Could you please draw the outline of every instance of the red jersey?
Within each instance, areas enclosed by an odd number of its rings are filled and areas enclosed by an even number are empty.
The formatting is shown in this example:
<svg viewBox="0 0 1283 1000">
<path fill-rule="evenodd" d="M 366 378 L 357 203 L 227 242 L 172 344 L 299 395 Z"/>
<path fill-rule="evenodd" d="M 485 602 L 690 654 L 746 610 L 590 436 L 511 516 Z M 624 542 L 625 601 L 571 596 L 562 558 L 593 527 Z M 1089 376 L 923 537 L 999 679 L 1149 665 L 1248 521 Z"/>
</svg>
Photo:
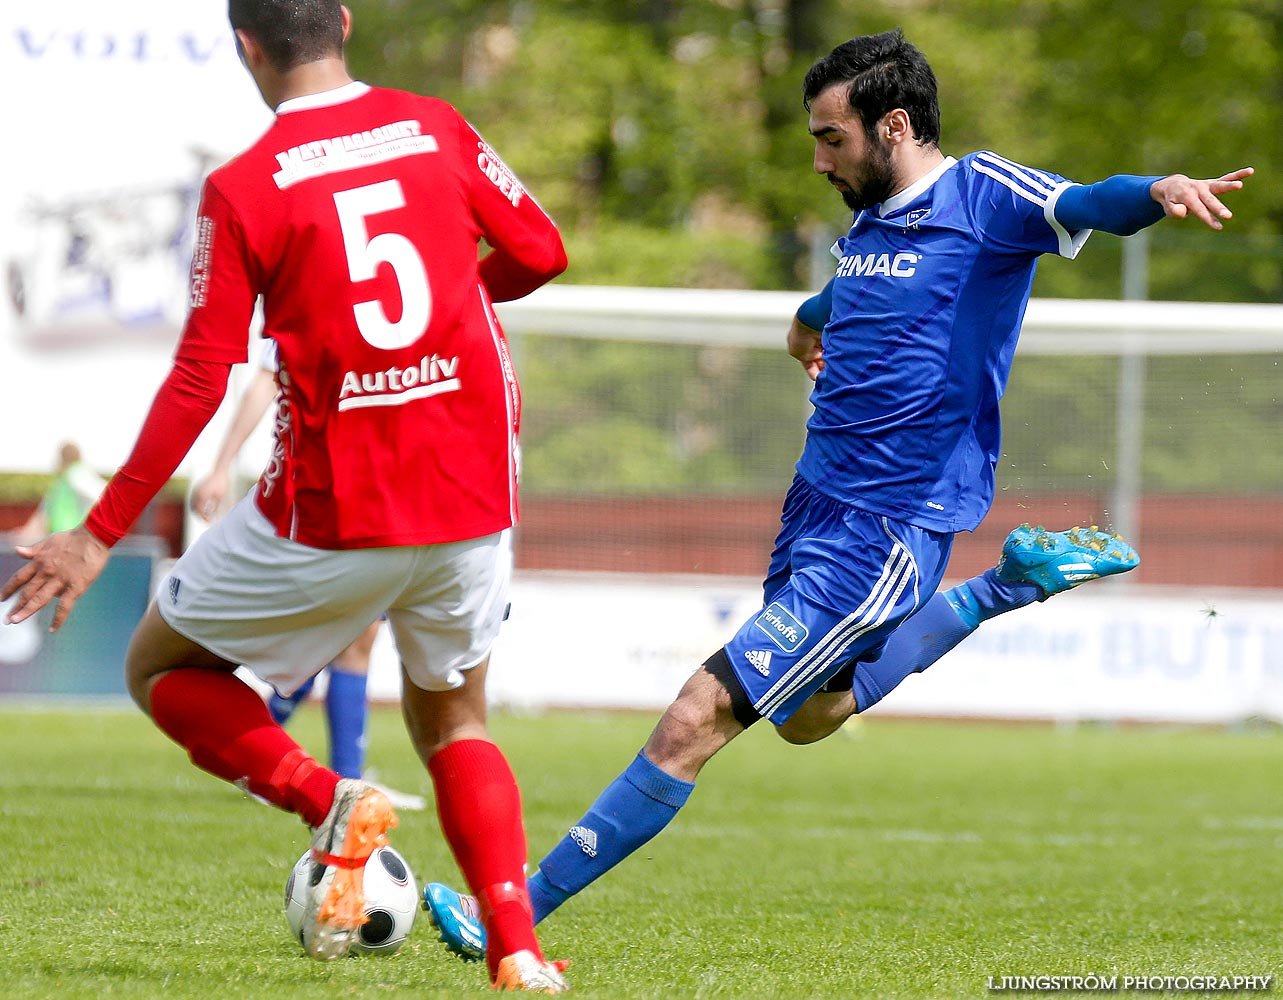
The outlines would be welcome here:
<svg viewBox="0 0 1283 1000">
<path fill-rule="evenodd" d="M 520 396 L 508 349 L 490 301 L 522 296 L 565 269 L 565 254 L 555 226 L 507 167 L 452 106 L 440 100 L 353 83 L 338 90 L 284 102 L 271 129 L 247 151 L 210 175 L 203 190 L 192 271 L 191 307 L 175 360 L 236 363 L 247 359 L 247 331 L 256 299 L 262 294 L 266 335 L 278 345 L 280 387 L 273 454 L 257 487 L 257 505 L 280 535 L 317 548 L 350 548 L 437 543 L 484 536 L 515 524 L 516 517 L 516 449 Z M 478 263 L 480 240 L 494 249 Z"/>
</svg>

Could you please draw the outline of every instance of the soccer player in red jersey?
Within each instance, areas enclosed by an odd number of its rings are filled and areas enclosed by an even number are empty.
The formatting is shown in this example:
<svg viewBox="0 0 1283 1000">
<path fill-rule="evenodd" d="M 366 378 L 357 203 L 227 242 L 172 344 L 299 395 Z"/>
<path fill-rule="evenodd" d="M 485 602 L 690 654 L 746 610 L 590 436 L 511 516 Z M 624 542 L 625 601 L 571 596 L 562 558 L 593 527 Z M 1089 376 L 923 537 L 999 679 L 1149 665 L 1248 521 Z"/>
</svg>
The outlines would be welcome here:
<svg viewBox="0 0 1283 1000">
<path fill-rule="evenodd" d="M 488 654 L 505 611 L 511 563 L 510 530 L 517 517 L 516 453 L 521 400 L 507 345 L 490 303 L 521 297 L 564 271 L 566 259 L 559 232 L 506 165 L 453 107 L 443 101 L 365 85 L 349 78 L 343 55 L 351 14 L 335 0 L 229 0 L 229 16 L 244 63 L 277 119 L 261 139 L 206 180 L 197 222 L 189 314 L 173 362 L 130 456 L 81 526 L 18 550 L 30 561 L 4 585 L 4 597 L 20 593 L 8 619 L 18 623 L 57 599 L 51 627 L 57 630 L 123 535 L 180 462 L 223 399 L 231 366 L 247 360 L 247 330 L 257 298 L 279 355 L 279 395 L 273 455 L 255 490 L 180 558 L 136 632 L 125 663 L 129 690 L 144 711 L 204 769 L 301 816 L 313 830 L 314 891 L 305 916 L 304 944 L 317 959 L 345 955 L 362 920 L 361 867 L 397 819 L 381 791 L 323 768 L 273 721 L 259 696 L 232 673 L 240 663 L 288 694 L 386 612 L 403 664 L 403 709 L 411 737 L 433 780 L 443 831 L 482 908 L 495 987 L 562 992 L 561 966 L 544 960 L 534 933 L 523 871 L 526 849 L 518 787 L 505 758 L 486 735 L 484 685 Z M 478 261 L 480 241 L 493 248 Z"/>
<path fill-rule="evenodd" d="M 329 740 L 329 765 L 340 777 L 357 778 L 365 776 L 366 736 L 368 716 L 367 681 L 373 648 L 382 620 L 372 623 L 359 637 L 327 664 L 324 701 Z M 235 478 L 231 469 L 238 453 L 276 400 L 278 361 L 274 341 L 268 340 L 261 351 L 258 367 L 237 404 L 212 468 L 192 486 L 188 508 L 209 524 L 226 511 Z M 284 727 L 299 705 L 311 694 L 315 675 L 287 697 L 274 690 L 266 703 L 274 720 Z M 397 810 L 421 811 L 427 802 L 420 796 L 378 785 Z"/>
</svg>

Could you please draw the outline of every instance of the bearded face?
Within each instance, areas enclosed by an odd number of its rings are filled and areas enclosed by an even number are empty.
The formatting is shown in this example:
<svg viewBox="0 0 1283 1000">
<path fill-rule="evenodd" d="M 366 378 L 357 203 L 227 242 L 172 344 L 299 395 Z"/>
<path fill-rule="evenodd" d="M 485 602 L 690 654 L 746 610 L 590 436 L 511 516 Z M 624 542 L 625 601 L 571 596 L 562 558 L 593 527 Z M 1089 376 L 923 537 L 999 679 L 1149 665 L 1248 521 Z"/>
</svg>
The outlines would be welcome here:
<svg viewBox="0 0 1283 1000">
<path fill-rule="evenodd" d="M 854 213 L 882 202 L 894 192 L 896 185 L 891 146 L 869 131 L 847 101 L 845 87 L 833 86 L 820 93 L 812 103 L 809 126 L 815 141 L 814 170 L 827 178 Z"/>
<path fill-rule="evenodd" d="M 868 141 L 867 146 L 867 155 L 861 168 L 853 167 L 850 176 L 844 178 L 831 173 L 829 179 L 839 191 L 847 207 L 854 212 L 862 211 L 886 200 L 894 191 L 894 180 L 890 148 L 874 141 Z"/>
</svg>

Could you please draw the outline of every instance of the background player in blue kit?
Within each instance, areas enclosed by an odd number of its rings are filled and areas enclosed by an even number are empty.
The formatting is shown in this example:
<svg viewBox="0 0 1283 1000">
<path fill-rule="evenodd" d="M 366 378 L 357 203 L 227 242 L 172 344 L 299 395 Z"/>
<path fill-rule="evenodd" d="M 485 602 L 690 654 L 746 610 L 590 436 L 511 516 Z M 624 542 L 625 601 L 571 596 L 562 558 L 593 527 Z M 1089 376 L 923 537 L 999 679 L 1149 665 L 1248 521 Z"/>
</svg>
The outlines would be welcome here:
<svg viewBox="0 0 1283 1000">
<path fill-rule="evenodd" d="M 937 654 L 927 644 L 965 635 L 985 618 L 1074 585 L 1068 565 L 1081 560 L 1105 576 L 1133 558 L 1098 532 L 1050 534 L 1025 527 L 1009 536 L 999 568 L 934 601 L 956 532 L 975 529 L 991 507 L 1000 436 L 999 408 L 1040 254 L 1075 257 L 1094 228 L 1126 236 L 1165 217 L 1194 216 L 1216 230 L 1231 215 L 1217 196 L 1241 187 L 1250 167 L 1213 180 L 1119 175 L 1086 187 L 983 151 L 956 160 L 941 153 L 936 79 L 922 54 L 895 31 L 847 41 L 810 68 L 803 87 L 815 148 L 814 169 L 835 186 L 855 214 L 851 228 L 834 249 L 840 261 L 827 288 L 803 306 L 789 336 L 789 350 L 816 379 L 806 442 L 788 495 L 764 588 L 764 606 L 688 680 L 637 756 L 541 863 L 528 883 L 536 922 L 655 836 L 685 803 L 704 764 L 743 729 L 766 717 L 795 743 L 821 737 L 855 711 L 864 711 Z M 905 621 L 920 650 L 906 649 L 897 630 Z M 835 676 L 850 686 L 833 692 Z"/>
</svg>

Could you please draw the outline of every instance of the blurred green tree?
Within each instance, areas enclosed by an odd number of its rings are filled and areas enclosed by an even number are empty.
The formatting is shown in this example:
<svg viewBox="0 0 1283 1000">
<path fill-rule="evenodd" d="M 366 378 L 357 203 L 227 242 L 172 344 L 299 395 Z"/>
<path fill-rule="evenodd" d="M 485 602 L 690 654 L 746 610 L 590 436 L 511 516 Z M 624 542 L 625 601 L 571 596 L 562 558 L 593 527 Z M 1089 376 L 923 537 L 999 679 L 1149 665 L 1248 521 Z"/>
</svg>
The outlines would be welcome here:
<svg viewBox="0 0 1283 1000">
<path fill-rule="evenodd" d="M 1283 166 L 1283 6 L 1272 0 L 1141 0 L 1124 6 L 1101 0 L 908 0 L 856 3 L 852 0 L 565 0 L 535 3 L 530 0 L 354 0 L 353 69 L 370 81 L 438 94 L 459 106 L 518 170 L 561 224 L 574 254 L 566 281 L 684 286 L 811 288 L 828 265 L 824 250 L 849 222 L 837 197 L 810 174 L 811 146 L 801 105 L 800 81 L 810 63 L 846 37 L 898 26 L 928 55 L 940 81 L 946 153 L 985 148 L 1087 182 L 1118 172 L 1214 174 L 1251 162 L 1263 175 L 1234 201 L 1238 217 L 1227 234 L 1160 226 L 1153 235 L 1153 297 L 1257 300 L 1283 298 L 1283 191 L 1263 181 Z M 1034 292 L 1046 296 L 1118 296 L 1120 241 L 1100 236 L 1078 262 L 1047 261 Z"/>
<path fill-rule="evenodd" d="M 1265 0 L 862 0 L 351 0 L 356 26 L 348 48 L 354 73 L 371 82 L 435 94 L 451 101 L 482 130 L 560 223 L 571 256 L 567 283 L 799 289 L 817 288 L 832 270 L 828 246 L 851 222 L 838 197 L 811 173 L 812 149 L 800 87 L 808 65 L 846 38 L 900 26 L 931 62 L 939 81 L 946 154 L 988 149 L 1087 183 L 1115 173 L 1213 175 L 1251 164 L 1259 174 L 1231 203 L 1236 217 L 1222 234 L 1192 224 L 1156 226 L 1150 234 L 1149 297 L 1174 300 L 1283 301 L 1283 186 L 1272 181 L 1283 171 L 1283 3 Z M 792 394 L 708 394 L 708 384 L 759 384 L 797 373 L 788 358 L 725 357 L 691 348 L 656 354 L 630 344 L 544 341 L 521 361 L 527 397 L 527 483 L 537 490 L 752 490 L 758 469 L 787 465 L 797 451 L 804 383 Z M 1205 489 L 1228 481 L 1267 492 L 1279 484 L 1278 463 L 1258 463 L 1251 448 L 1218 448 L 1212 440 L 1190 461 L 1191 446 L 1226 432 L 1242 443 L 1269 437 L 1278 423 L 1278 382 L 1242 382 L 1219 361 L 1215 380 L 1181 360 L 1156 370 L 1146 423 L 1146 482 L 1160 489 Z M 1087 475 L 1107 486 L 1115 475 L 1098 460 L 1112 433 L 1115 368 L 1111 359 L 1066 359 L 1021 367 L 1004 410 L 1012 453 L 1042 455 L 1040 468 L 1004 467 L 1002 475 L 1026 489 L 1058 489 Z M 1078 260 L 1045 259 L 1033 289 L 1038 297 L 1120 297 L 1122 240 L 1098 233 Z M 1089 436 L 1046 440 L 1048 399 L 1065 425 L 1093 429 Z M 1192 425 L 1183 411 L 1192 403 L 1222 416 Z M 760 440 L 764 427 L 780 428 L 779 439 Z"/>
</svg>

